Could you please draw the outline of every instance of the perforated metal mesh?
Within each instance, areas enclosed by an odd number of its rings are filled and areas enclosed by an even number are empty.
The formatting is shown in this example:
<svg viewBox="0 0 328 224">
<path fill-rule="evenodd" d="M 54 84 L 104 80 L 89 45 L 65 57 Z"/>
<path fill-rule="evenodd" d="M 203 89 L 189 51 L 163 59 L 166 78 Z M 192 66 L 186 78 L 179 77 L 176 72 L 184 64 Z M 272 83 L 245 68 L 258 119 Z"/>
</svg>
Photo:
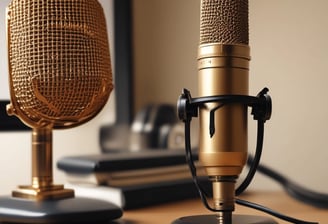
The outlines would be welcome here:
<svg viewBox="0 0 328 224">
<path fill-rule="evenodd" d="M 12 102 L 16 111 L 21 111 L 20 118 L 28 121 L 52 123 L 56 127 L 64 126 L 64 121 L 75 122 L 82 121 L 96 114 L 105 104 L 113 87 L 106 24 L 102 7 L 96 0 L 13 0 L 8 7 L 8 21 L 9 63 Z"/>
<path fill-rule="evenodd" d="M 200 37 L 200 44 L 211 43 L 238 44 L 248 44 L 248 0 L 201 0 Z"/>
</svg>

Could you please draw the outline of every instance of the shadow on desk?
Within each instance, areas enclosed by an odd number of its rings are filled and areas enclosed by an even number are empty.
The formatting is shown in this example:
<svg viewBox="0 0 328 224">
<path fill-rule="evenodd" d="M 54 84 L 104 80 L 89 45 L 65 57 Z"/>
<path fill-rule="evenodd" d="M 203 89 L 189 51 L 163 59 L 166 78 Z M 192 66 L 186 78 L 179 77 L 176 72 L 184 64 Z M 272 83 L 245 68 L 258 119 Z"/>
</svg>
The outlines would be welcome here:
<svg viewBox="0 0 328 224">
<path fill-rule="evenodd" d="M 199 199 L 188 199 L 159 205 L 125 211 L 123 212 L 123 216 L 116 224 L 169 224 L 178 218 L 186 216 L 196 215 L 211 214 L 203 205 Z M 322 224 L 328 223 L 328 209 L 322 209 L 311 206 L 308 205 L 292 198 L 283 191 L 249 191 L 239 197 L 241 198 L 255 203 L 260 204 L 294 218 L 315 222 Z M 271 217 L 280 224 L 289 224 L 291 223 L 278 219 L 267 214 L 253 209 L 238 205 L 236 206 L 235 214 L 247 215 L 251 215 Z"/>
</svg>

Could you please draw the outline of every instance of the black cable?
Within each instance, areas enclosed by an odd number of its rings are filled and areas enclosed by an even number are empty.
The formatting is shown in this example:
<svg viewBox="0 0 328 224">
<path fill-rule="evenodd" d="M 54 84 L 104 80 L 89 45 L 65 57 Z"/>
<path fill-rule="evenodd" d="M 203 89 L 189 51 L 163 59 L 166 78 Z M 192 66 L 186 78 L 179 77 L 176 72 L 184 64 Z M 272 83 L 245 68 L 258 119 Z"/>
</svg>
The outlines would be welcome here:
<svg viewBox="0 0 328 224">
<path fill-rule="evenodd" d="M 195 166 L 193 162 L 193 158 L 191 150 L 190 137 L 190 126 L 191 118 L 185 120 L 185 141 L 186 159 L 189 166 L 190 172 L 191 172 L 194 184 L 195 184 L 201 199 L 205 207 L 209 210 L 215 212 L 219 211 L 209 206 L 207 199 L 207 195 L 200 185 L 197 176 L 197 171 Z M 237 196 L 244 192 L 251 182 L 256 172 L 258 164 L 259 164 L 262 152 L 263 145 L 264 127 L 264 121 L 260 119 L 257 124 L 258 129 L 257 134 L 257 140 L 255 156 L 251 165 L 248 173 L 245 179 L 235 191 L 235 195 Z M 220 104 L 215 110 L 221 108 L 225 104 Z M 212 123 L 214 122 L 209 122 Z"/>
<path fill-rule="evenodd" d="M 318 222 L 310 222 L 293 218 L 280 213 L 273 210 L 264 206 L 254 203 L 244 200 L 236 198 L 236 204 L 237 204 L 259 210 L 266 213 L 278 218 L 286 221 L 289 222 L 297 224 L 318 224 Z"/>
<path fill-rule="evenodd" d="M 193 159 L 191 148 L 190 137 L 190 124 L 191 120 L 190 119 L 186 121 L 185 122 L 185 144 L 186 158 L 192 177 L 194 183 L 204 206 L 209 210 L 213 212 L 217 212 L 217 210 L 211 207 L 210 206 L 207 201 L 207 196 L 205 192 L 199 183 L 198 179 L 197 178 L 197 170 L 194 164 Z"/>
<path fill-rule="evenodd" d="M 263 144 L 264 134 L 264 121 L 260 120 L 258 120 L 257 125 L 257 139 L 255 155 L 251 163 L 248 163 L 250 167 L 249 171 L 245 179 L 244 180 L 235 191 L 235 195 L 238 196 L 242 193 L 244 192 L 251 182 L 257 170 L 260 160 L 262 153 Z"/>
<path fill-rule="evenodd" d="M 281 174 L 265 166 L 266 165 L 259 164 L 258 169 L 259 172 L 273 179 L 279 183 L 286 191 L 289 195 L 305 203 L 307 203 L 313 206 L 321 208 L 328 208 L 328 194 L 319 193 L 306 188 L 301 186 L 294 182 L 290 180 Z M 248 165 L 252 165 L 254 158 L 251 156 L 249 156 L 247 161 Z"/>
</svg>

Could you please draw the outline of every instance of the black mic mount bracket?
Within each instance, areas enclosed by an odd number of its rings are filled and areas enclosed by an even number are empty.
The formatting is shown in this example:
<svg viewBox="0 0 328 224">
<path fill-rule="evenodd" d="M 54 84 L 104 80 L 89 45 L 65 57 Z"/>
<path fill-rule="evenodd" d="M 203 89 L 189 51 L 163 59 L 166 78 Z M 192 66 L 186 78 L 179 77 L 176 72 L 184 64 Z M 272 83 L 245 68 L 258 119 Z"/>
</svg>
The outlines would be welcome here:
<svg viewBox="0 0 328 224">
<path fill-rule="evenodd" d="M 200 97 L 196 98 L 192 98 L 189 90 L 184 89 L 178 100 L 177 105 L 178 115 L 179 119 L 185 122 L 191 121 L 192 117 L 198 117 L 198 107 L 206 103 L 220 103 L 217 107 L 213 108 L 210 112 L 211 114 L 210 119 L 210 126 L 214 126 L 214 112 L 218 109 L 226 105 L 235 104 L 242 104 L 253 108 L 251 112 L 255 120 L 264 122 L 270 119 L 272 111 L 272 102 L 271 97 L 267 94 L 269 89 L 265 87 L 256 96 L 240 95 L 220 95 Z M 211 137 L 214 133 L 214 127 L 210 127 Z"/>
</svg>

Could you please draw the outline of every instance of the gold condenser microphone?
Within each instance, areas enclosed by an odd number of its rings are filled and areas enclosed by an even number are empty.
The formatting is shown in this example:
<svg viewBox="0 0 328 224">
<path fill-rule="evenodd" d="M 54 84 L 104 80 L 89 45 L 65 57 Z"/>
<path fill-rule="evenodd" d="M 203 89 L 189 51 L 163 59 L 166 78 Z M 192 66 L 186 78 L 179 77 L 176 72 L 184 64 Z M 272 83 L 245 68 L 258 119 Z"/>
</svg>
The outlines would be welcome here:
<svg viewBox="0 0 328 224">
<path fill-rule="evenodd" d="M 21 186 L 12 192 L 12 197 L 0 199 L 0 221 L 29 222 L 66 222 L 107 220 L 120 217 L 122 213 L 120 209 L 110 203 L 88 199 L 74 197 L 74 191 L 53 183 L 52 142 L 52 135 L 53 129 L 62 129 L 74 127 L 83 124 L 96 116 L 106 103 L 113 88 L 110 58 L 105 16 L 100 3 L 96 0 L 12 0 L 7 9 L 7 32 L 10 90 L 11 102 L 7 107 L 8 115 L 16 115 L 23 122 L 32 128 L 32 172 L 31 185 Z M 6 213 L 6 211 L 17 211 L 15 215 Z M 41 211 L 45 215 L 40 215 Z"/>
<path fill-rule="evenodd" d="M 247 101 L 252 98 L 245 97 L 249 94 L 249 71 L 250 51 L 248 35 L 248 0 L 201 0 L 200 33 L 200 43 L 198 51 L 198 83 L 199 99 L 191 99 L 189 93 L 185 91 L 186 99 L 177 102 L 184 106 L 193 104 L 197 105 L 198 111 L 188 112 L 199 117 L 199 159 L 212 183 L 213 195 L 213 209 L 216 215 L 183 217 L 173 222 L 175 224 L 229 224 L 264 223 L 271 224 L 276 222 L 268 218 L 237 215 L 231 215 L 235 208 L 235 182 L 246 163 L 248 142 L 247 135 L 247 104 L 243 100 Z M 185 116 L 188 111 L 181 111 L 179 115 Z"/>
</svg>

